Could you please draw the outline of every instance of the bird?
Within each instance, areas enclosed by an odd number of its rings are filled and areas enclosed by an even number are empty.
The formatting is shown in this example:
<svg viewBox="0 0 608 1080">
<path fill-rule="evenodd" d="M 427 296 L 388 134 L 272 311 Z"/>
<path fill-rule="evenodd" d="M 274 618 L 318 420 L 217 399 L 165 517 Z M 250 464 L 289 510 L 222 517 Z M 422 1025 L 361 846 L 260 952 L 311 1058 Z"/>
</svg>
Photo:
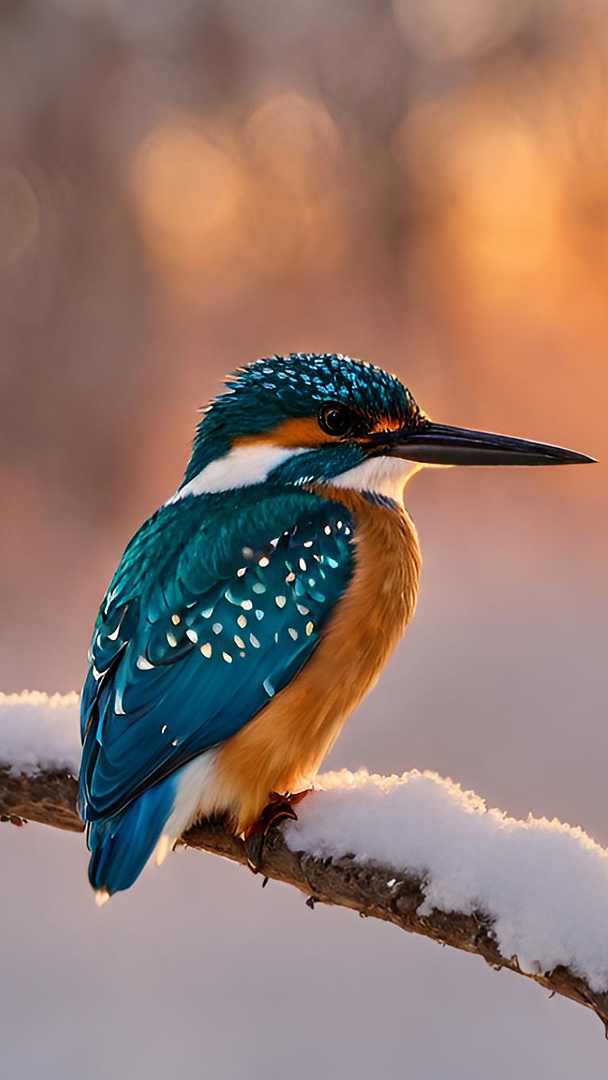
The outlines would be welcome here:
<svg viewBox="0 0 608 1080">
<path fill-rule="evenodd" d="M 416 529 L 403 501 L 407 481 L 425 465 L 551 465 L 592 462 L 588 456 L 553 445 L 435 423 L 417 404 L 409 389 L 395 376 L 370 363 L 334 353 L 295 353 L 259 359 L 236 370 L 203 413 L 183 479 L 176 491 L 138 530 L 125 550 L 99 610 L 89 652 L 89 667 L 81 698 L 82 759 L 79 781 L 79 805 L 90 853 L 88 876 L 99 904 L 133 884 L 154 852 L 160 864 L 188 827 L 203 817 L 222 817 L 236 834 L 255 843 L 275 819 L 291 816 L 349 716 L 376 681 L 413 616 L 417 599 L 421 559 Z"/>
</svg>

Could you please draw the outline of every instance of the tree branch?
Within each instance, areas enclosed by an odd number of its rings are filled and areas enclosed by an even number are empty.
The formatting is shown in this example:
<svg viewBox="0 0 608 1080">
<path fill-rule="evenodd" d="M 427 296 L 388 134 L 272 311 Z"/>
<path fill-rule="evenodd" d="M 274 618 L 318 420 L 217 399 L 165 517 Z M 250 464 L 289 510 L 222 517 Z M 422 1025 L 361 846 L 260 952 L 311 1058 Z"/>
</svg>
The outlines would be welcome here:
<svg viewBox="0 0 608 1080">
<path fill-rule="evenodd" d="M 406 931 L 420 934 L 439 942 L 480 956 L 495 969 L 504 968 L 530 978 L 552 992 L 571 999 L 593 1010 L 603 1023 L 608 1035 L 608 993 L 591 989 L 586 980 L 561 964 L 549 972 L 530 973 L 521 970 L 516 957 L 507 958 L 499 952 L 492 919 L 482 911 L 465 914 L 434 909 L 428 914 L 419 914 L 425 902 L 424 877 L 375 862 L 363 862 L 348 854 L 338 858 L 322 857 L 290 849 L 281 826 L 271 828 L 264 850 L 263 872 L 270 878 L 293 885 L 307 895 L 311 908 L 317 902 L 345 907 L 391 923 Z M 77 782 L 67 771 L 43 770 L 34 775 L 16 774 L 7 767 L 0 766 L 0 813 L 2 820 L 21 824 L 22 820 L 30 820 L 73 831 L 82 831 L 82 824 L 75 808 Z M 244 844 L 219 822 L 204 822 L 189 830 L 183 839 L 187 846 L 216 853 L 242 864 L 247 863 Z M 323 799 L 323 792 L 314 797 Z"/>
</svg>

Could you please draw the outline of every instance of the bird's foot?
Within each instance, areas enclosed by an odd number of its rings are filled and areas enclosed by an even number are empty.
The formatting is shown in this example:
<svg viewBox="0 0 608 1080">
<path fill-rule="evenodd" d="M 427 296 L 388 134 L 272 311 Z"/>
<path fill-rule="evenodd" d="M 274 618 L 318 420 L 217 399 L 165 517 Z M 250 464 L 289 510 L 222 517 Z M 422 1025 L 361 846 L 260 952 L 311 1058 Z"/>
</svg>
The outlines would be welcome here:
<svg viewBox="0 0 608 1080">
<path fill-rule="evenodd" d="M 267 835 L 271 827 L 284 820 L 297 820 L 297 814 L 294 807 L 309 793 L 309 789 L 300 792 L 281 795 L 275 792 L 270 793 L 269 801 L 258 819 L 245 831 L 244 840 L 248 864 L 251 870 L 255 873 L 261 872 L 264 846 Z"/>
<path fill-rule="evenodd" d="M 12 813 L 2 813 L 0 816 L 0 822 L 10 823 L 16 826 L 21 827 L 27 824 L 27 820 L 19 815 Z"/>
</svg>

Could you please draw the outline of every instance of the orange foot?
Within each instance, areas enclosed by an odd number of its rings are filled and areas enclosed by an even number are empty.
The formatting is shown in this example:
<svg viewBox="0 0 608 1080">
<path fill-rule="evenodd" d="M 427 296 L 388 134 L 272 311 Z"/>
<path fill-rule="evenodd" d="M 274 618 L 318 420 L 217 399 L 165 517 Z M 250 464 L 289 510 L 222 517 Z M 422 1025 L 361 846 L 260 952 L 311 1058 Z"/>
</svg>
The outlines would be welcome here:
<svg viewBox="0 0 608 1080">
<path fill-rule="evenodd" d="M 275 792 L 270 793 L 269 801 L 258 819 L 245 831 L 244 840 L 248 864 L 251 870 L 256 874 L 262 870 L 262 859 L 265 840 L 270 828 L 282 820 L 298 820 L 294 807 L 309 793 L 309 789 L 293 794 L 289 793 L 282 795 Z"/>
</svg>

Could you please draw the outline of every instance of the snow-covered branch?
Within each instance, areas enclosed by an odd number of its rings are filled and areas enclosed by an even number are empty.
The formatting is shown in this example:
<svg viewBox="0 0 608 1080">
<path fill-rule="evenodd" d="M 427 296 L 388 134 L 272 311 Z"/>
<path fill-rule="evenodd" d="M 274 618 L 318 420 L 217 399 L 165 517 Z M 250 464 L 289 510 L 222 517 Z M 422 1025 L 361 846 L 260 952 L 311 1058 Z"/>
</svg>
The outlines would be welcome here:
<svg viewBox="0 0 608 1080">
<path fill-rule="evenodd" d="M 580 829 L 545 819 L 519 821 L 487 807 L 479 797 L 436 775 L 412 772 L 397 778 L 341 772 L 320 777 L 319 788 L 298 805 L 299 821 L 273 829 L 267 838 L 263 868 L 268 877 L 294 885 L 308 896 L 311 907 L 316 901 L 344 906 L 478 955 L 495 968 L 504 967 L 531 978 L 546 988 L 592 1008 L 608 1028 L 608 854 Z M 29 819 L 73 830 L 82 829 L 75 807 L 77 761 L 77 695 L 0 695 L 0 815 L 9 820 Z M 203 823 L 189 831 L 184 842 L 246 864 L 245 846 L 219 823 Z"/>
</svg>

